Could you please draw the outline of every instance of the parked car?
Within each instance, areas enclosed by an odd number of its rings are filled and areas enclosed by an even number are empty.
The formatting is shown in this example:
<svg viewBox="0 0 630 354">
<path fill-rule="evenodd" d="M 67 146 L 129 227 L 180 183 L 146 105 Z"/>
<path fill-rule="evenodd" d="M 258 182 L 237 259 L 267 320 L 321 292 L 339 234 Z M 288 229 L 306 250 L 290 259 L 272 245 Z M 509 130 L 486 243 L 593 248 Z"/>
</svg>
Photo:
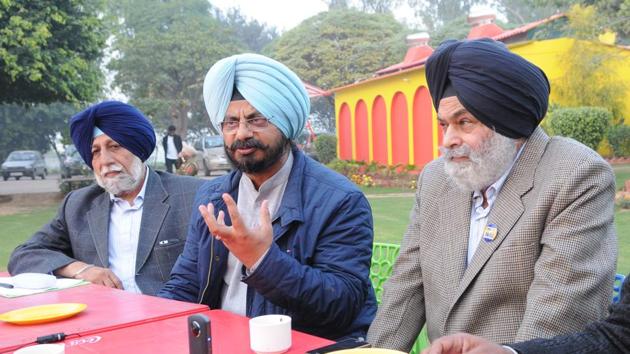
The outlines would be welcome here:
<svg viewBox="0 0 630 354">
<path fill-rule="evenodd" d="M 63 165 L 61 170 L 61 174 L 62 178 L 70 178 L 75 175 L 88 175 L 90 171 L 88 166 L 84 162 L 82 158 L 74 145 L 70 145 L 66 147 L 63 158 Z"/>
<path fill-rule="evenodd" d="M 15 151 L 11 152 L 5 161 L 1 166 L 2 175 L 5 182 L 10 177 L 14 177 L 17 181 L 23 176 L 30 176 L 33 180 L 39 175 L 43 180 L 48 172 L 43 158 L 40 152 L 28 150 L 22 150 L 20 151 Z"/>
<path fill-rule="evenodd" d="M 232 166 L 227 158 L 225 154 L 223 139 L 220 135 L 206 135 L 195 142 L 194 147 L 198 152 L 198 157 L 197 159 L 199 171 L 203 171 L 206 176 L 210 176 L 213 171 L 225 171 L 229 172 L 232 168 Z"/>
</svg>

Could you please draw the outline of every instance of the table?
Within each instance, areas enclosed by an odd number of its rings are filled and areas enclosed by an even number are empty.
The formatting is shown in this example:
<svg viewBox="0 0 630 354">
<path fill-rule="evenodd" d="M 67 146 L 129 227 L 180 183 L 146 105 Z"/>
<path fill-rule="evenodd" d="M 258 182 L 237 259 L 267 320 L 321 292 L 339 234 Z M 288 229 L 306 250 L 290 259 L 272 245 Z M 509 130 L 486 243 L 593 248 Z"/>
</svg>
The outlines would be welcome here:
<svg viewBox="0 0 630 354">
<path fill-rule="evenodd" d="M 98 333 L 77 338 L 70 338 L 65 340 L 67 354 L 104 353 L 127 353 L 131 352 L 135 354 L 154 353 L 188 353 L 188 343 L 187 316 L 179 316 L 174 318 L 166 319 Z M 248 318 L 221 310 L 203 311 L 211 320 L 211 333 L 213 345 L 213 354 L 226 354 L 253 353 L 249 348 L 249 339 Z M 330 340 L 295 331 L 292 331 L 292 345 L 287 354 L 302 354 L 309 350 L 334 343 Z"/>
<path fill-rule="evenodd" d="M 88 305 L 84 311 L 73 317 L 60 321 L 43 324 L 21 326 L 0 322 L 0 353 L 13 350 L 26 344 L 31 343 L 39 336 L 62 332 L 67 335 L 76 334 L 86 336 L 101 332 L 109 331 L 182 316 L 208 311 L 208 306 L 192 303 L 188 303 L 132 293 L 97 285 L 90 284 L 72 288 L 9 299 L 0 297 L 0 313 L 20 308 L 39 305 L 58 303 L 84 303 Z"/>
</svg>

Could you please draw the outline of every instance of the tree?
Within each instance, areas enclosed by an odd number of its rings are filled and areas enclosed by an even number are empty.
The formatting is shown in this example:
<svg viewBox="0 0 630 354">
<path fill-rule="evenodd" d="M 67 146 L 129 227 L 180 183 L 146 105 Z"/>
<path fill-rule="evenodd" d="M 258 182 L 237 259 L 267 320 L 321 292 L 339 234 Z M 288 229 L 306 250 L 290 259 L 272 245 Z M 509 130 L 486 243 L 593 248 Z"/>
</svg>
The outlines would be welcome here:
<svg viewBox="0 0 630 354">
<path fill-rule="evenodd" d="M 119 55 L 108 65 L 115 73 L 114 84 L 130 97 L 130 101 L 150 116 L 159 129 L 171 124 L 177 126 L 177 133 L 185 137 L 191 122 L 196 128 L 209 127 L 202 96 L 203 79 L 210 67 L 218 60 L 224 57 L 241 52 L 244 46 L 234 35 L 211 16 L 209 2 L 202 0 L 156 1 L 148 0 L 125 0 L 114 5 L 112 13 L 120 18 L 122 23 L 116 34 L 114 49 Z"/>
<path fill-rule="evenodd" d="M 76 108 L 69 104 L 59 103 L 51 104 L 39 104 L 25 107 L 21 105 L 13 104 L 0 105 L 0 146 L 0 158 L 2 162 L 11 151 L 20 149 L 37 150 L 43 153 L 52 148 L 56 151 L 55 146 L 57 135 L 60 132 L 66 136 L 66 141 L 69 132 L 67 122 L 72 115 L 76 113 Z"/>
<path fill-rule="evenodd" d="M 409 6 L 415 9 L 416 16 L 420 18 L 428 31 L 432 32 L 443 27 L 454 19 L 469 15 L 470 9 L 474 4 L 483 3 L 483 0 L 443 0 L 439 1 L 425 0 L 408 0 Z"/>
<path fill-rule="evenodd" d="M 239 40 L 243 42 L 248 50 L 259 54 L 264 47 L 278 37 L 278 32 L 276 28 L 259 22 L 255 19 L 251 20 L 247 19 L 240 11 L 238 8 L 231 8 L 224 13 L 217 9 L 214 9 L 214 15 L 218 21 L 224 24 L 230 29 Z"/>
<path fill-rule="evenodd" d="M 0 5 L 0 88 L 0 103 L 15 103 L 67 101 L 93 101 L 101 91 L 103 77 L 98 64 L 105 44 L 106 32 L 104 24 L 98 16 L 102 9 L 102 2 L 98 0 L 54 1 L 49 0 L 33 1 L 1 0 Z"/>
<path fill-rule="evenodd" d="M 362 12 L 375 13 L 391 13 L 403 0 L 360 0 Z"/>
<path fill-rule="evenodd" d="M 565 31 L 571 37 L 576 39 L 569 50 L 559 59 L 565 69 L 565 74 L 552 83 L 559 102 L 563 107 L 593 106 L 604 107 L 611 111 L 614 117 L 613 124 L 623 121 L 621 114 L 624 104 L 623 92 L 627 92 L 627 86 L 623 77 L 617 73 L 617 69 L 623 65 L 623 58 L 617 48 L 603 45 L 597 41 L 597 37 L 601 32 L 601 18 L 594 6 L 583 7 L 576 4 L 568 13 L 569 20 Z"/>
<path fill-rule="evenodd" d="M 324 88 L 330 88 L 352 83 L 370 76 L 377 70 L 401 61 L 406 51 L 404 36 L 410 31 L 395 20 L 391 14 L 368 14 L 354 10 L 338 10 L 321 13 L 308 19 L 282 36 L 263 51 L 267 54 L 282 62 L 295 71 L 301 79 Z"/>
</svg>

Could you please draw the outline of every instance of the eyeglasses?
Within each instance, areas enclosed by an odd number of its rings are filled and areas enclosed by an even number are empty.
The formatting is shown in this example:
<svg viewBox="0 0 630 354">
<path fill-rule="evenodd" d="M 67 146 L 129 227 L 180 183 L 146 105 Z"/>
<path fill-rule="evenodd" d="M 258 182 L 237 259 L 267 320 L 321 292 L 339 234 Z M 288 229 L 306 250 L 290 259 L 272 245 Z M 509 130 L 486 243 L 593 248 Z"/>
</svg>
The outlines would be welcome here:
<svg viewBox="0 0 630 354">
<path fill-rule="evenodd" d="M 232 120 L 228 120 L 221 122 L 221 128 L 223 133 L 233 133 L 237 131 L 240 124 L 245 124 L 248 129 L 253 132 L 261 131 L 268 127 L 270 119 L 262 116 L 255 116 L 242 122 L 236 119 Z"/>
</svg>

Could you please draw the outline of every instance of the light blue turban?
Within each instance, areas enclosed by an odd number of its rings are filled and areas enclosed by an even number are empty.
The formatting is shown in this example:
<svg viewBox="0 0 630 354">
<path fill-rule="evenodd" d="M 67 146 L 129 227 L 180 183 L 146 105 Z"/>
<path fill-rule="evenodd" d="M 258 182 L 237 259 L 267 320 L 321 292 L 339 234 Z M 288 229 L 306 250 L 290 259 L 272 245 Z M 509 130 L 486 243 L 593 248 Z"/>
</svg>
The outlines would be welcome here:
<svg viewBox="0 0 630 354">
<path fill-rule="evenodd" d="M 220 131 L 220 124 L 223 120 L 235 86 L 244 98 L 282 132 L 288 139 L 295 139 L 302 131 L 310 111 L 310 100 L 302 82 L 295 73 L 279 62 L 261 55 L 248 53 L 233 56 L 222 59 L 215 63 L 208 72 L 205 78 L 203 88 L 203 98 L 212 124 Z"/>
</svg>

